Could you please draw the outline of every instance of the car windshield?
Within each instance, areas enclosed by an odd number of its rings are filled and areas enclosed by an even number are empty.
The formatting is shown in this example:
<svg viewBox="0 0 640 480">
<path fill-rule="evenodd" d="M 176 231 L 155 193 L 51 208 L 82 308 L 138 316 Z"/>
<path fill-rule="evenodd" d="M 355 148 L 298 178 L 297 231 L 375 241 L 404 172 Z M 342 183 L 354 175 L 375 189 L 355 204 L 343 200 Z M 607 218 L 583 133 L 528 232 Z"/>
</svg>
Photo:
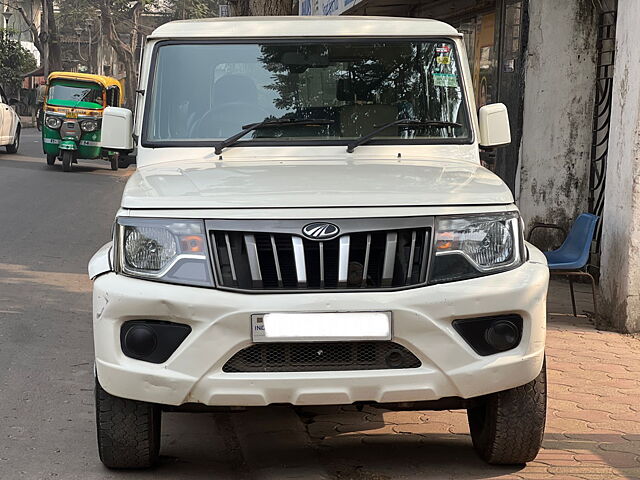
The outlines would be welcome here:
<svg viewBox="0 0 640 480">
<path fill-rule="evenodd" d="M 51 85 L 47 97 L 47 103 L 57 106 L 61 106 L 87 108 L 103 108 L 102 87 L 98 85 L 85 82 L 81 82 L 65 81 L 61 80 L 57 81 L 54 80 Z"/>
<path fill-rule="evenodd" d="M 393 40 L 349 40 L 344 41 L 320 40 L 284 43 L 243 44 L 213 43 L 184 44 L 164 43 L 157 48 L 144 126 L 143 142 L 154 146 L 210 143 L 233 136 L 247 125 L 271 119 L 320 119 L 326 122 L 278 122 L 258 128 L 239 140 L 238 144 L 299 141 L 310 143 L 320 142 L 343 144 L 368 134 L 386 124 L 402 119 L 411 119 L 424 123 L 411 125 L 400 123 L 383 130 L 368 143 L 384 142 L 465 143 L 470 141 L 470 129 L 460 70 L 454 43 L 446 40 L 397 41 Z"/>
</svg>

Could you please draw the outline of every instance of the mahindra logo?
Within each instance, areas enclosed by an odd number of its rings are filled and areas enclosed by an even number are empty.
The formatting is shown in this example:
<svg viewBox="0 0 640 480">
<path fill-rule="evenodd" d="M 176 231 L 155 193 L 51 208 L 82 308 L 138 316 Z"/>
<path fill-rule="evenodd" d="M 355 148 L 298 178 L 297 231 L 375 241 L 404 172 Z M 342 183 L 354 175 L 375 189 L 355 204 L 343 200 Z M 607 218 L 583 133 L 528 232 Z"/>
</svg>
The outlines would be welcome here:
<svg viewBox="0 0 640 480">
<path fill-rule="evenodd" d="M 339 227 L 331 223 L 321 222 L 306 224 L 302 229 L 303 235 L 310 239 L 317 240 L 328 240 L 334 238 L 340 233 Z"/>
</svg>

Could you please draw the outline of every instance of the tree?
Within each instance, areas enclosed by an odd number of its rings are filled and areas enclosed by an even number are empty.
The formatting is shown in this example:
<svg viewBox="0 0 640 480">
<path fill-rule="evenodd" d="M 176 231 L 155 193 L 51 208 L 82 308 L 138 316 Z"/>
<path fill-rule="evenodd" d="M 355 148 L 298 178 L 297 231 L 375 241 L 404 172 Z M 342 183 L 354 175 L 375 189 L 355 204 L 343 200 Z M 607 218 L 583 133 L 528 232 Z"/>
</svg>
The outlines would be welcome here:
<svg viewBox="0 0 640 480">
<path fill-rule="evenodd" d="M 33 55 L 21 46 L 19 42 L 11 38 L 14 32 L 4 29 L 0 29 L 0 77 L 3 81 L 4 87 L 11 91 L 17 91 L 20 87 L 22 80 L 22 74 L 23 74 L 36 68 L 36 61 Z"/>
<path fill-rule="evenodd" d="M 218 15 L 220 0 L 166 0 L 166 16 L 168 20 L 175 20 L 195 18 L 206 18 L 217 17 Z"/>
<path fill-rule="evenodd" d="M 140 17 L 145 7 L 151 3 L 147 0 L 138 0 L 130 2 L 126 0 L 99 0 L 99 8 L 101 13 L 102 29 L 105 40 L 113 49 L 119 61 L 123 64 L 125 71 L 125 105 L 132 109 L 135 104 L 135 92 L 137 88 L 137 78 L 136 51 L 138 44 Z M 125 22 L 130 31 L 128 42 L 123 41 L 115 26 L 120 23 Z"/>
<path fill-rule="evenodd" d="M 297 2 L 294 0 L 230 0 L 231 14 L 235 16 L 272 16 L 293 15 L 297 15 Z"/>
<path fill-rule="evenodd" d="M 26 12 L 22 6 L 16 7 L 32 34 L 34 45 L 41 55 L 41 59 L 47 59 L 49 72 L 62 69 L 62 55 L 59 40 L 58 32 L 54 10 L 53 0 L 42 0 L 42 8 L 41 25 L 37 26 L 33 18 Z"/>
</svg>

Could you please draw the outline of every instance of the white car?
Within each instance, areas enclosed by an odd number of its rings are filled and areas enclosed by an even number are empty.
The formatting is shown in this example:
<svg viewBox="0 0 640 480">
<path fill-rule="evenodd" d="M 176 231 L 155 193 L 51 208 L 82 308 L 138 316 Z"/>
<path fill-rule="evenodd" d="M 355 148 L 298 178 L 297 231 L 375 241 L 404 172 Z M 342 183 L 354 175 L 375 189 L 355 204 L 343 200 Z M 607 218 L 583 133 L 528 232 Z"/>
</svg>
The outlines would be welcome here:
<svg viewBox="0 0 640 480">
<path fill-rule="evenodd" d="M 0 146 L 5 146 L 7 153 L 17 153 L 19 147 L 21 126 L 19 117 L 12 106 L 13 102 L 9 100 L 1 86 L 0 89 Z"/>
<path fill-rule="evenodd" d="M 477 114 L 462 36 L 449 25 L 431 20 L 372 17 L 304 18 L 278 17 L 181 21 L 164 24 L 146 39 L 135 118 L 129 110 L 108 107 L 104 112 L 103 147 L 136 154 L 138 168 L 127 183 L 115 222 L 113 240 L 98 251 L 88 266 L 93 288 L 97 426 L 100 458 L 107 467 L 146 467 L 156 463 L 160 446 L 160 419 L 163 410 L 277 405 L 371 404 L 391 409 L 467 409 L 473 443 L 480 456 L 490 463 L 524 463 L 536 457 L 544 434 L 546 385 L 544 356 L 548 270 L 543 253 L 524 241 L 522 221 L 508 186 L 479 163 L 479 147 L 495 147 L 511 141 L 505 105 L 487 105 Z"/>
</svg>

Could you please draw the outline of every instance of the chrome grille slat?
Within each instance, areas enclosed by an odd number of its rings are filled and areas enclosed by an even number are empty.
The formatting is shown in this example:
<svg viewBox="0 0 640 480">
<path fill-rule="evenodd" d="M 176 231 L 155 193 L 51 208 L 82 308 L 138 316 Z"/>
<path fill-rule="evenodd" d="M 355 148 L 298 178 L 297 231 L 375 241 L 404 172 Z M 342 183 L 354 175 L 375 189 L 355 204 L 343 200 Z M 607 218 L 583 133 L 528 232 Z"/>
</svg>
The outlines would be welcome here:
<svg viewBox="0 0 640 480">
<path fill-rule="evenodd" d="M 406 284 L 410 283 L 412 273 L 414 258 L 417 232 L 416 231 L 412 231 L 411 245 L 410 250 L 410 254 L 407 269 Z"/>
<path fill-rule="evenodd" d="M 251 234 L 244 235 L 244 240 L 246 248 L 248 260 L 252 283 L 255 287 L 262 287 L 262 277 L 261 273 L 255 236 Z"/>
<path fill-rule="evenodd" d="M 230 290 L 251 291 L 307 291 L 405 289 L 426 284 L 431 241 L 432 221 L 426 216 L 423 223 L 414 223 L 412 227 L 409 219 L 394 219 L 396 223 L 380 218 L 380 227 L 388 223 L 399 227 L 377 229 L 373 220 L 361 227 L 353 219 L 349 227 L 335 238 L 319 240 L 304 238 L 300 228 L 289 227 L 290 221 L 249 221 L 227 228 L 232 221 L 207 221 L 214 253 L 212 257 L 217 287 Z"/>
<path fill-rule="evenodd" d="M 278 282 L 278 286 L 281 288 L 283 285 L 282 275 L 281 271 L 279 258 L 278 255 L 277 248 L 274 235 L 272 234 L 270 237 L 270 241 L 272 248 L 275 265 L 276 274 Z"/>
<path fill-rule="evenodd" d="M 430 249 L 426 248 L 423 248 L 422 257 L 421 267 L 419 279 L 419 283 L 426 282 L 427 266 L 427 255 Z M 429 245 L 429 231 L 425 231 L 424 245 Z"/>
<path fill-rule="evenodd" d="M 307 283 L 307 279 L 305 261 L 304 245 L 301 237 L 293 236 L 291 237 L 293 248 L 294 257 L 295 263 L 296 273 L 299 287 L 306 287 Z"/>
<path fill-rule="evenodd" d="M 362 287 L 366 287 L 368 275 L 369 259 L 371 247 L 371 234 L 367 234 L 365 255 L 363 267 L 362 282 Z"/>
<path fill-rule="evenodd" d="M 319 242 L 319 259 L 320 281 L 320 288 L 324 288 L 325 283 L 324 268 L 324 242 Z"/>
<path fill-rule="evenodd" d="M 395 255 L 397 244 L 398 236 L 397 232 L 389 232 L 386 236 L 385 250 L 383 263 L 382 282 L 382 286 L 385 287 L 391 286 L 392 283 L 395 265 Z"/>
<path fill-rule="evenodd" d="M 346 235 L 339 238 L 339 248 L 338 271 L 338 285 L 342 287 L 342 286 L 346 286 L 348 278 L 349 259 L 350 235 Z"/>
<path fill-rule="evenodd" d="M 225 233 L 225 239 L 227 251 L 228 254 L 230 267 L 233 281 L 237 283 L 237 278 L 232 251 L 230 244 L 229 235 Z"/>
</svg>

